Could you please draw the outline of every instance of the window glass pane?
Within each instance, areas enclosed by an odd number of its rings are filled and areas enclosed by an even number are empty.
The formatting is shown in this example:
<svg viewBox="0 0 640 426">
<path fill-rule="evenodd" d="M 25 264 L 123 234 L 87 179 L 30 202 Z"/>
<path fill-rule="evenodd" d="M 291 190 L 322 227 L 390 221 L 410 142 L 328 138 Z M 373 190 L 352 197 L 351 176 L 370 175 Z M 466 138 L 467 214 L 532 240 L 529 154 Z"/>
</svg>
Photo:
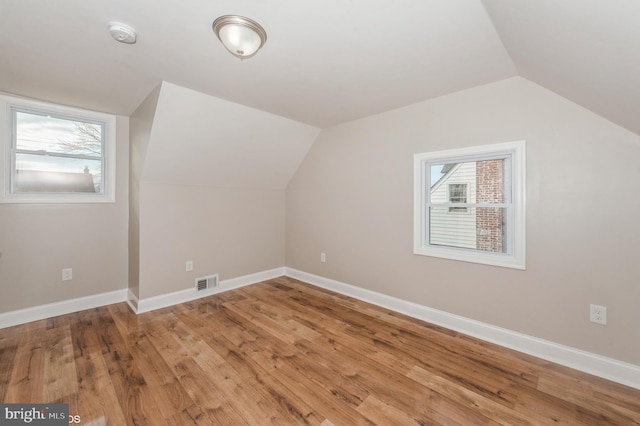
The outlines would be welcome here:
<svg viewBox="0 0 640 426">
<path fill-rule="evenodd" d="M 430 245 L 472 249 L 486 252 L 507 253 L 507 243 L 506 208 L 480 207 L 468 208 L 465 214 L 451 214 L 448 207 L 430 207 L 429 212 L 429 230 L 428 241 Z"/>
<path fill-rule="evenodd" d="M 63 153 L 73 155 L 82 155 L 96 157 L 102 157 L 103 131 L 103 125 L 99 124 L 54 117 L 20 111 L 16 111 L 16 145 L 16 149 L 30 151 L 44 151 L 50 153 Z"/>
<path fill-rule="evenodd" d="M 57 193 L 92 192 L 102 193 L 101 183 L 102 175 L 102 162 L 98 160 L 63 157 L 52 155 L 26 154 L 17 153 L 16 158 L 16 171 L 14 183 L 14 193 L 36 192 L 45 193 Z"/>
<path fill-rule="evenodd" d="M 451 203 L 491 204 L 508 202 L 505 174 L 507 159 L 493 159 L 488 160 L 428 165 L 431 185 L 430 196 L 430 204 Z"/>
<path fill-rule="evenodd" d="M 42 113 L 14 110 L 15 118 L 15 167 L 13 177 L 13 193 L 103 193 L 102 183 L 103 171 L 103 133 L 104 124 L 52 116 Z"/>
</svg>

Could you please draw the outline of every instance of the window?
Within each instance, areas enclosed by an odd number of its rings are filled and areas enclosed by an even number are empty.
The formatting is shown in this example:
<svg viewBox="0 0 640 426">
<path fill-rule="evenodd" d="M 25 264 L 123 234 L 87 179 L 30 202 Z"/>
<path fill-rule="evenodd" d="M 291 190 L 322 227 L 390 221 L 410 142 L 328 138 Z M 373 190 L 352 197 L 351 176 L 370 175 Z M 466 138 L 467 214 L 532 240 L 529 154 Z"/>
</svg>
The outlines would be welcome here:
<svg viewBox="0 0 640 426">
<path fill-rule="evenodd" d="M 467 184 L 455 183 L 457 184 L 449 184 L 449 202 L 453 204 L 454 203 L 467 203 Z M 449 212 L 466 212 L 469 210 L 465 207 L 449 207 Z"/>
<path fill-rule="evenodd" d="M 115 116 L 6 96 L 0 96 L 0 104 L 4 113 L 0 121 L 1 136 L 3 145 L 1 166 L 3 170 L 2 176 L 3 192 L 0 201 L 7 203 L 16 202 L 74 203 L 81 202 L 113 202 L 115 198 Z"/>
<path fill-rule="evenodd" d="M 507 143 L 419 154 L 414 154 L 414 254 L 430 256 L 521 269 L 525 269 L 525 141 Z"/>
</svg>

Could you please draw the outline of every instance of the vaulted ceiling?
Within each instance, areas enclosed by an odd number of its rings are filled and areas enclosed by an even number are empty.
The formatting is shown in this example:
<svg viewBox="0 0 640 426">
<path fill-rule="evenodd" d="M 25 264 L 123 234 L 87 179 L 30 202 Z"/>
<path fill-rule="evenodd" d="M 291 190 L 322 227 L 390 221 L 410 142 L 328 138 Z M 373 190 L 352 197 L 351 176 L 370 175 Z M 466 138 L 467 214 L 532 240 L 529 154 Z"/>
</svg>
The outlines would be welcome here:
<svg viewBox="0 0 640 426">
<path fill-rule="evenodd" d="M 0 0 L 0 91 L 129 116 L 152 89 L 164 80 L 197 91 L 322 128 L 519 74 L 633 131 L 640 134 L 640 2 L 636 0 L 470 0 L 334 0 L 312 1 L 278 0 L 259 2 L 248 0 L 133 0 Z M 211 23 L 218 15 L 240 14 L 261 22 L 268 34 L 268 42 L 255 57 L 242 62 L 228 53 L 211 32 Z M 138 33 L 138 42 L 132 45 L 118 43 L 109 36 L 108 22 L 119 21 L 132 26 Z"/>
</svg>

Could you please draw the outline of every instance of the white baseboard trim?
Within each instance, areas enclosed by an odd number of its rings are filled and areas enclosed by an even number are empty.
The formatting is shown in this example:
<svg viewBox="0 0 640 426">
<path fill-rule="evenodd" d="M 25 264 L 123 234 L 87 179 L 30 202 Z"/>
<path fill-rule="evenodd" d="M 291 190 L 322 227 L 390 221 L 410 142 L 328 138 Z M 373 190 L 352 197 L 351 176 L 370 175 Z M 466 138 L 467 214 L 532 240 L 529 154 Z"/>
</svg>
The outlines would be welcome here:
<svg viewBox="0 0 640 426">
<path fill-rule="evenodd" d="M 139 314 L 174 305 L 187 302 L 212 295 L 275 278 L 285 275 L 285 267 L 279 267 L 274 269 L 239 277 L 220 281 L 218 287 L 202 291 L 197 291 L 195 287 L 157 296 L 141 299 L 139 299 L 130 291 L 128 302 L 133 311 Z"/>
<path fill-rule="evenodd" d="M 0 313 L 0 329 L 84 310 L 126 301 L 134 313 L 141 313 L 186 302 L 233 289 L 253 284 L 285 275 L 285 268 L 281 267 L 270 270 L 231 279 L 220 281 L 218 287 L 205 291 L 198 291 L 193 288 L 140 300 L 130 289 L 125 289 L 37 306 L 4 313 Z"/>
<path fill-rule="evenodd" d="M 635 388 L 640 390 L 640 366 L 620 361 L 513 331 L 435 309 L 337 281 L 290 268 L 285 268 L 285 274 L 295 279 L 376 305 L 434 324 L 524 353 L 622 384 Z"/>
<path fill-rule="evenodd" d="M 12 326 L 62 315 L 111 304 L 123 302 L 127 300 L 127 289 L 98 294 L 59 302 L 32 307 L 4 313 L 0 313 L 0 329 Z"/>
<path fill-rule="evenodd" d="M 640 390 L 640 366 L 624 362 L 545 340 L 442 311 L 323 277 L 286 267 L 283 267 L 222 281 L 217 288 L 199 292 L 193 288 L 139 300 L 130 290 L 126 289 L 68 300 L 4 313 L 0 313 L 0 329 L 93 308 L 126 301 L 134 312 L 138 314 L 186 302 L 230 290 L 250 285 L 284 275 L 379 306 L 493 343 L 635 388 Z"/>
<path fill-rule="evenodd" d="M 137 313 L 138 309 L 138 302 L 139 300 L 137 296 L 133 293 L 131 289 L 128 289 L 127 296 L 127 303 L 134 313 Z"/>
</svg>

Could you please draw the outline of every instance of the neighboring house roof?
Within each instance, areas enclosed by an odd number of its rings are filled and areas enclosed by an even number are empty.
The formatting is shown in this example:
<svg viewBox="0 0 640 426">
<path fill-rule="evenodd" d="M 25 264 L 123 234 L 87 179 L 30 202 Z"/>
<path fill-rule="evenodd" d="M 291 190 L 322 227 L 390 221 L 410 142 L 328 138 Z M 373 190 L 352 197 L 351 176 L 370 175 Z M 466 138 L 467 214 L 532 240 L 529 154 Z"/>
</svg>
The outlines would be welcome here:
<svg viewBox="0 0 640 426">
<path fill-rule="evenodd" d="M 435 192 L 456 170 L 460 167 L 462 163 L 451 163 L 443 165 L 443 166 L 441 171 L 442 175 L 436 182 L 432 184 L 431 189 L 431 193 Z"/>
<path fill-rule="evenodd" d="M 29 192 L 56 193 L 95 192 L 95 188 L 92 174 L 88 173 L 75 173 L 46 171 L 18 170 L 16 175 L 15 188 L 16 192 Z"/>
</svg>

